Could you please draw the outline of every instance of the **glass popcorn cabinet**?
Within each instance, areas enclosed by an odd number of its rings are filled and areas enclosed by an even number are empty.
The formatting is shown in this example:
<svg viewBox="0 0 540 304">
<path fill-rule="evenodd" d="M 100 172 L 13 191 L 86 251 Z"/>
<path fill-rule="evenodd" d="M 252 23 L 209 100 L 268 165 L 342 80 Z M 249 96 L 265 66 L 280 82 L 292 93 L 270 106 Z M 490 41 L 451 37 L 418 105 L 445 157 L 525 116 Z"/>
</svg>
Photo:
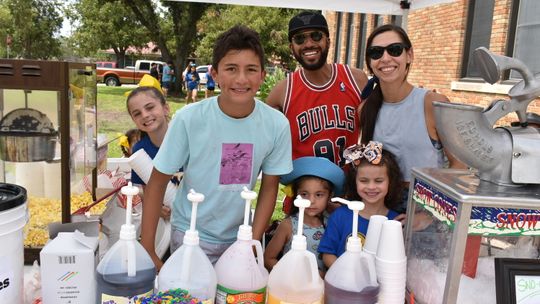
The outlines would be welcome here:
<svg viewBox="0 0 540 304">
<path fill-rule="evenodd" d="M 57 221 L 69 222 L 78 201 L 83 200 L 81 196 L 85 196 L 88 202 L 92 202 L 92 194 L 86 190 L 93 191 L 95 182 L 97 125 L 96 102 L 97 95 L 95 65 L 88 63 L 78 63 L 0 59 L 0 182 L 11 183 L 24 187 L 27 191 L 30 220 L 25 229 L 25 262 L 30 263 L 36 258 L 48 238 L 47 224 Z"/>
<path fill-rule="evenodd" d="M 540 230 L 540 185 L 518 185 L 504 186 L 479 180 L 474 172 L 467 170 L 443 169 L 425 169 L 413 169 L 408 203 L 409 217 L 406 228 L 407 276 L 407 291 L 416 303 L 426 304 L 445 303 L 501 303 L 496 291 L 495 258 L 537 259 Z"/>
</svg>

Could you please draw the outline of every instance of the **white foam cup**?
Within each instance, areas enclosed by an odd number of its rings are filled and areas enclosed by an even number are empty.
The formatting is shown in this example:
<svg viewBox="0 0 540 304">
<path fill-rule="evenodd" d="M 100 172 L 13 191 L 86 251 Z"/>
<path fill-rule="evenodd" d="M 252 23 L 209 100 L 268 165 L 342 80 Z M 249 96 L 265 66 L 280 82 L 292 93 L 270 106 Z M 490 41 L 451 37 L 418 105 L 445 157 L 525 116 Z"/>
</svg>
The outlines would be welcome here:
<svg viewBox="0 0 540 304">
<path fill-rule="evenodd" d="M 383 223 L 380 235 L 377 249 L 377 253 L 376 257 L 382 261 L 391 262 L 400 262 L 406 259 L 404 244 L 403 232 L 401 222 L 393 220 L 388 220 Z"/>
<path fill-rule="evenodd" d="M 379 215 L 374 215 L 370 217 L 365 242 L 364 251 L 372 255 L 376 255 L 377 251 L 378 244 L 383 223 L 389 219 L 385 216 Z"/>
</svg>

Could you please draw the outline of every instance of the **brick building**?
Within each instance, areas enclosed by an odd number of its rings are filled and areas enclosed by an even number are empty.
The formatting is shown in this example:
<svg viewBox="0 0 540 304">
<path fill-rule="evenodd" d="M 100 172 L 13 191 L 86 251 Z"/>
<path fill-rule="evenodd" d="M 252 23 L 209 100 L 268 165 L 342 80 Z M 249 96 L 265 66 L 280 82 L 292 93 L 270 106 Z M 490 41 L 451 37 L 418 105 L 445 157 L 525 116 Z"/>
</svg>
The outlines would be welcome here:
<svg viewBox="0 0 540 304">
<path fill-rule="evenodd" d="M 409 12 L 407 31 L 412 42 L 415 56 L 408 80 L 415 85 L 433 89 L 447 96 L 452 102 L 473 104 L 485 107 L 494 99 L 508 99 L 507 91 L 522 78 L 518 72 L 504 73 L 499 83 L 491 85 L 481 79 L 475 66 L 469 63 L 472 51 L 479 46 L 485 46 L 495 53 L 518 58 L 523 61 L 533 74 L 540 73 L 540 17 L 540 1 L 534 0 L 460 0 L 452 3 L 438 5 Z M 365 41 L 374 28 L 385 23 L 402 24 L 401 16 L 367 14 L 324 11 L 330 28 L 331 47 L 329 51 L 329 61 L 344 63 L 366 70 L 364 58 Z M 540 113 L 540 97 L 529 105 L 528 111 Z M 503 119 L 498 124 L 506 124 L 518 118 L 514 115 Z"/>
</svg>

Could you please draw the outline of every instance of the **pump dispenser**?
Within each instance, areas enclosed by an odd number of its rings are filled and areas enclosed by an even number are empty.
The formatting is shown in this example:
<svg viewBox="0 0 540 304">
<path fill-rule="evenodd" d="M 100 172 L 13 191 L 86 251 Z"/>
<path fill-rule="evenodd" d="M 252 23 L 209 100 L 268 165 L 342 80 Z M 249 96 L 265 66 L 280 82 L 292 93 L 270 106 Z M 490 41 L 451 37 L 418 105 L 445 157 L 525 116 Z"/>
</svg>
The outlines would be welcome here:
<svg viewBox="0 0 540 304">
<path fill-rule="evenodd" d="M 213 304 L 216 291 L 217 280 L 214 268 L 210 261 L 199 245 L 199 240 L 198 231 L 195 229 L 198 204 L 204 200 L 204 195 L 191 189 L 186 198 L 192 203 L 190 227 L 185 233 L 182 246 L 175 251 L 167 260 L 161 269 L 158 278 L 158 290 L 164 292 L 177 289 L 187 290 L 191 296 L 197 298 L 205 304 Z"/>
<path fill-rule="evenodd" d="M 268 304 L 280 304 L 284 303 L 293 304 L 322 304 L 324 287 L 323 282 L 319 274 L 318 267 L 315 255 L 307 249 L 306 237 L 302 234 L 303 232 L 304 210 L 311 205 L 311 202 L 298 196 L 294 201 L 295 206 L 299 207 L 299 214 L 297 234 L 293 236 L 291 250 L 284 255 L 273 268 L 269 275 L 268 288 Z"/>
<path fill-rule="evenodd" d="M 245 201 L 244 218 L 244 223 L 239 228 L 237 236 L 237 241 L 230 246 L 223 254 L 217 262 L 215 266 L 218 280 L 216 299 L 216 304 L 244 303 L 265 304 L 266 288 L 268 277 L 268 272 L 264 267 L 262 247 L 260 241 L 252 239 L 252 228 L 249 224 L 251 201 L 257 197 L 256 193 L 244 187 L 241 196 Z"/>
<path fill-rule="evenodd" d="M 146 296 L 153 293 L 154 282 L 156 275 L 156 270 L 153 261 L 142 245 L 136 239 L 136 230 L 131 220 L 132 214 L 132 197 L 138 194 L 138 188 L 133 186 L 131 182 L 126 186 L 122 187 L 121 193 L 127 196 L 126 219 L 126 223 L 121 227 L 119 239 L 109 250 L 98 265 L 96 270 L 97 288 L 97 303 L 129 303 L 131 299 L 137 296 Z"/>
<path fill-rule="evenodd" d="M 364 203 L 359 201 L 349 201 L 339 198 L 332 198 L 332 201 L 340 202 L 347 205 L 353 212 L 353 224 L 351 237 L 348 238 L 345 253 L 340 256 L 332 265 L 326 274 L 325 279 L 325 304 L 369 304 L 376 303 L 379 287 L 377 281 L 376 270 L 373 256 L 363 251 L 361 241 L 358 237 L 358 221 L 359 211 L 364 209 Z"/>
</svg>

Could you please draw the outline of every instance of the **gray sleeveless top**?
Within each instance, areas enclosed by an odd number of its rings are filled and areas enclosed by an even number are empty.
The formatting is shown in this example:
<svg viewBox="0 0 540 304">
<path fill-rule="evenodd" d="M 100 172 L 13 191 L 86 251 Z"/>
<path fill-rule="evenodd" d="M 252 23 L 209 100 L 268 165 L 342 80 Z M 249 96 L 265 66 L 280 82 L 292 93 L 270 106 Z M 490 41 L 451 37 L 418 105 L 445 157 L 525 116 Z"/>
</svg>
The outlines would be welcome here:
<svg viewBox="0 0 540 304">
<path fill-rule="evenodd" d="M 424 100 L 427 90 L 415 87 L 405 99 L 396 103 L 383 102 L 377 118 L 373 139 L 383 143 L 383 149 L 386 149 L 393 153 L 396 157 L 405 181 L 410 181 L 411 168 L 415 167 L 428 167 L 439 168 L 444 165 L 444 157 L 441 144 L 436 148 L 428 134 L 425 117 L 424 108 Z"/>
<path fill-rule="evenodd" d="M 303 224 L 303 235 L 306 236 L 307 250 L 315 254 L 319 270 L 324 270 L 325 268 L 322 258 L 321 254 L 318 253 L 318 247 L 321 239 L 324 233 L 325 229 L 324 225 L 317 227 L 313 227 Z M 290 216 L 292 227 L 292 234 L 293 236 L 297 234 L 298 222 L 298 214 Z M 285 245 L 283 250 L 283 254 L 287 253 L 291 249 L 292 237 Z"/>
</svg>

